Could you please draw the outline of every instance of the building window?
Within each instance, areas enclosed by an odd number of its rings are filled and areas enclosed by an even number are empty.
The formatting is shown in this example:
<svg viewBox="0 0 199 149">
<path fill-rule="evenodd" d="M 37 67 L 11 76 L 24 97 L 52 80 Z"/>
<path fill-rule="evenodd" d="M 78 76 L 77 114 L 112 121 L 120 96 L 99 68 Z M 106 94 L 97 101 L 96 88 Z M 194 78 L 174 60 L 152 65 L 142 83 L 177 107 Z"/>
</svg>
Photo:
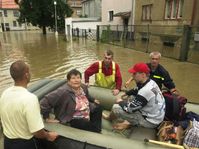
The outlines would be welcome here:
<svg viewBox="0 0 199 149">
<path fill-rule="evenodd" d="M 113 11 L 109 11 L 109 21 L 113 21 L 113 16 L 114 12 Z"/>
<path fill-rule="evenodd" d="M 5 23 L 5 26 L 8 27 L 9 27 L 9 23 Z"/>
<path fill-rule="evenodd" d="M 9 16 L 7 14 L 7 10 L 4 10 L 4 17 L 5 17 Z"/>
<path fill-rule="evenodd" d="M 17 27 L 17 22 L 15 21 L 13 21 L 13 27 Z"/>
<path fill-rule="evenodd" d="M 183 4 L 184 6 L 184 0 L 166 0 L 165 11 L 165 19 L 175 19 L 182 18 Z"/>
<path fill-rule="evenodd" d="M 79 17 L 81 14 L 81 10 L 77 10 L 76 12 Z"/>
<path fill-rule="evenodd" d="M 19 12 L 17 10 L 13 10 L 13 13 L 14 17 L 19 17 Z"/>
<path fill-rule="evenodd" d="M 148 5 L 143 5 L 142 8 L 142 20 L 146 20 L 151 21 L 151 14 L 152 4 Z"/>
</svg>

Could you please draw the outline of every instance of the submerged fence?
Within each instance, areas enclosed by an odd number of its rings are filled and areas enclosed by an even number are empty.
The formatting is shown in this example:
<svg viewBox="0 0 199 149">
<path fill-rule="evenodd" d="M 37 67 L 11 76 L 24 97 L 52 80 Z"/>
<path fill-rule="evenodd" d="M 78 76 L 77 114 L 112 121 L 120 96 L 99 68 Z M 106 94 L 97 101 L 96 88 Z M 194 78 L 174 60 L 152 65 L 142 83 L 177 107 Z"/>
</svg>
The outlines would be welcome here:
<svg viewBox="0 0 199 149">
<path fill-rule="evenodd" d="M 134 49 L 140 51 L 147 52 L 156 51 L 160 51 L 163 56 L 169 57 L 183 61 L 188 61 L 194 63 L 199 63 L 199 26 L 187 26 L 189 25 L 181 26 L 172 26 L 144 25 L 140 25 L 122 26 L 116 25 L 114 26 L 106 25 L 104 26 L 97 26 L 96 37 L 97 41 L 101 41 L 102 42 Z"/>
</svg>

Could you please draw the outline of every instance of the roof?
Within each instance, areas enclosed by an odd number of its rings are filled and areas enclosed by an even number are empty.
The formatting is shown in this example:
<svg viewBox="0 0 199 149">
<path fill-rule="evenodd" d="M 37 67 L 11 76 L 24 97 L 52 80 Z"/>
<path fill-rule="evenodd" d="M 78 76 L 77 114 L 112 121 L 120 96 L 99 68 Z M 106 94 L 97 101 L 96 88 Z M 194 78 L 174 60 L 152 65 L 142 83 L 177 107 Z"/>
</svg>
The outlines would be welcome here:
<svg viewBox="0 0 199 149">
<path fill-rule="evenodd" d="M 17 8 L 18 10 L 19 6 L 15 3 L 15 0 L 0 0 L 0 8 L 5 9 L 16 9 Z"/>
<path fill-rule="evenodd" d="M 114 14 L 113 16 L 116 17 L 125 17 L 123 18 L 127 17 L 130 17 L 131 13 L 131 11 L 126 11 L 128 12 L 119 12 Z"/>
</svg>

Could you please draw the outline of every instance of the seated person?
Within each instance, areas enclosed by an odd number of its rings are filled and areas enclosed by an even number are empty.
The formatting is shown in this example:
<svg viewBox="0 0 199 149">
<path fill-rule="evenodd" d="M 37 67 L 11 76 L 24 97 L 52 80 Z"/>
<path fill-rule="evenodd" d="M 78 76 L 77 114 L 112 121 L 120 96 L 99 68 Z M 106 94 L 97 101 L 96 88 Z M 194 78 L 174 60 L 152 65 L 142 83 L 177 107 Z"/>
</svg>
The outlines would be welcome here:
<svg viewBox="0 0 199 149">
<path fill-rule="evenodd" d="M 149 75 L 150 70 L 146 64 L 144 63 L 137 63 L 128 71 L 133 74 L 132 75 L 132 76 L 135 81 L 137 85 L 137 87 L 136 88 L 129 91 L 127 91 L 125 95 L 129 95 L 128 96 L 132 95 L 135 97 L 131 100 L 127 101 L 121 99 L 117 99 L 115 104 L 113 106 L 110 116 L 104 117 L 105 118 L 111 120 L 118 118 L 122 118 L 125 121 L 121 123 L 117 123 L 114 127 L 116 129 L 124 129 L 129 127 L 130 125 L 135 126 L 140 126 L 148 128 L 154 128 L 160 124 L 163 121 L 165 113 L 165 101 L 163 96 L 157 84 L 152 80 L 148 77 Z"/>
<path fill-rule="evenodd" d="M 170 76 L 169 72 L 160 64 L 161 54 L 160 52 L 156 51 L 152 52 L 151 52 L 149 56 L 150 56 L 150 63 L 147 63 L 147 64 L 150 69 L 150 78 L 156 82 L 160 89 L 162 89 L 163 84 L 170 92 L 174 94 L 179 95 L 179 92 L 178 92 L 172 79 Z M 134 79 L 132 77 L 125 83 L 125 87 L 127 87 L 129 83 Z"/>
<path fill-rule="evenodd" d="M 67 124 L 68 123 L 73 127 L 85 130 L 96 132 L 101 132 L 101 125 L 102 109 L 97 100 L 95 100 L 90 96 L 86 85 L 82 84 L 81 81 L 82 77 L 80 72 L 78 70 L 74 69 L 70 71 L 69 71 L 67 75 L 67 83 L 62 86 L 54 91 L 45 96 L 40 102 L 41 108 L 41 112 L 46 122 L 59 122 L 63 124 Z M 54 110 L 55 118 L 54 120 L 50 119 L 49 118 L 49 114 L 53 108 Z"/>
</svg>

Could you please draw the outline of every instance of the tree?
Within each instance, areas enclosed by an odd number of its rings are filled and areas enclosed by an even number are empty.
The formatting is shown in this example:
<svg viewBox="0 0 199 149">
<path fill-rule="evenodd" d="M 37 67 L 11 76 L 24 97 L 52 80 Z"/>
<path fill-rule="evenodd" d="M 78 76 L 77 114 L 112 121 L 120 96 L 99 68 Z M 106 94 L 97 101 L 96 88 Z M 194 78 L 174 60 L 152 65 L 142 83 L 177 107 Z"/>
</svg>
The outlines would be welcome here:
<svg viewBox="0 0 199 149">
<path fill-rule="evenodd" d="M 46 34 L 46 27 L 55 28 L 55 13 L 54 0 L 19 0 L 21 1 L 15 0 L 15 2 L 19 4 L 19 9 L 20 13 L 19 22 L 22 23 L 30 23 L 35 26 L 42 28 L 43 32 L 43 34 Z M 63 30 L 64 28 L 64 20 L 66 16 L 69 17 L 72 15 L 72 10 L 65 1 L 61 0 L 56 0 L 57 4 L 56 6 L 57 10 L 57 18 L 58 30 Z"/>
</svg>

